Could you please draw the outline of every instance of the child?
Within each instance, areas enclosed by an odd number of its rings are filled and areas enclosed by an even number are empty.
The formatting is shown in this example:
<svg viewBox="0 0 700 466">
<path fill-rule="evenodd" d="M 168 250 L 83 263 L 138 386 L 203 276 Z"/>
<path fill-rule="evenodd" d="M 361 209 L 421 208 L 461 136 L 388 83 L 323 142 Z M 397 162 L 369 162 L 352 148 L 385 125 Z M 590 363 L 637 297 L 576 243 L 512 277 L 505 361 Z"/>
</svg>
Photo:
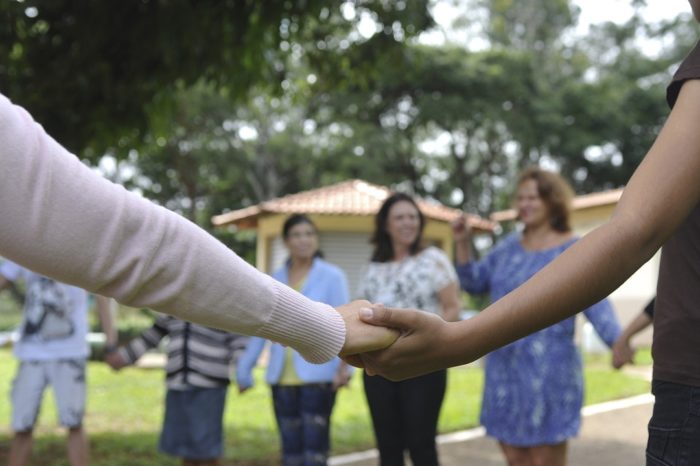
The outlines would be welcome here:
<svg viewBox="0 0 700 466">
<path fill-rule="evenodd" d="M 164 337 L 168 336 L 166 374 L 167 390 L 165 412 L 159 447 L 162 452 L 181 458 L 183 466 L 216 466 L 223 455 L 223 442 L 222 425 L 226 396 L 230 380 L 231 364 L 238 352 L 245 347 L 246 339 L 238 335 L 188 322 L 169 316 L 159 316 L 153 326 L 118 350 L 108 354 L 105 359 L 113 369 L 118 370 L 127 365 L 133 364 L 149 349 L 155 348 Z"/>
</svg>

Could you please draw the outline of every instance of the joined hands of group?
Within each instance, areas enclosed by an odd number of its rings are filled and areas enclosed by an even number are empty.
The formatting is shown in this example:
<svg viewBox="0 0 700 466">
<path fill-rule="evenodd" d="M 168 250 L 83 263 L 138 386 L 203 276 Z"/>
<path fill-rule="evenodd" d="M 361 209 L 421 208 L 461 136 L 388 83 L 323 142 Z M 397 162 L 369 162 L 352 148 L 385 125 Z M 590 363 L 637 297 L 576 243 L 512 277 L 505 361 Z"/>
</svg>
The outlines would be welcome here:
<svg viewBox="0 0 700 466">
<path fill-rule="evenodd" d="M 382 305 L 360 300 L 336 308 L 343 317 L 346 325 L 346 342 L 339 356 L 351 365 L 365 369 L 369 375 L 380 375 L 392 380 L 400 380 L 424 374 L 455 365 L 452 359 L 456 350 L 449 343 L 456 334 L 456 323 L 449 323 L 437 315 L 416 310 L 389 308 Z M 461 355 L 460 360 L 469 359 L 469 355 Z"/>
</svg>

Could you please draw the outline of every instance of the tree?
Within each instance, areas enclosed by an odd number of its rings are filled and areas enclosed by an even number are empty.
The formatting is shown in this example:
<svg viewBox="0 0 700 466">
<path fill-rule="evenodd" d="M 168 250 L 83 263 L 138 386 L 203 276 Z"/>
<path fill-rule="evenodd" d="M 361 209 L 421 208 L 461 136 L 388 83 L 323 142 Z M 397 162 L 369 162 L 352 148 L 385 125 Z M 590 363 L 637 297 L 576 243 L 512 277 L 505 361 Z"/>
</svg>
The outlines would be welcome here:
<svg viewBox="0 0 700 466">
<path fill-rule="evenodd" d="M 305 39 L 331 14 L 348 29 L 360 18 L 345 20 L 338 12 L 345 4 L 356 4 L 359 10 L 371 12 L 379 21 L 428 21 L 426 1 L 396 2 L 369 0 L 352 2 L 312 0 L 296 1 L 277 0 L 261 2 L 254 0 L 203 1 L 173 0 L 129 0 L 114 2 L 89 1 L 77 3 L 66 0 L 5 0 L 0 2 L 0 85 L 5 93 L 24 106 L 60 141 L 70 149 L 96 160 L 109 148 L 116 148 L 116 155 L 123 156 L 145 137 L 147 121 L 146 107 L 158 93 L 162 99 L 179 89 L 203 80 L 225 90 L 231 101 L 243 100 L 251 86 L 278 88 L 285 78 L 285 62 L 293 53 L 292 43 Z M 424 11 L 424 19 L 405 16 L 403 12 Z"/>
</svg>

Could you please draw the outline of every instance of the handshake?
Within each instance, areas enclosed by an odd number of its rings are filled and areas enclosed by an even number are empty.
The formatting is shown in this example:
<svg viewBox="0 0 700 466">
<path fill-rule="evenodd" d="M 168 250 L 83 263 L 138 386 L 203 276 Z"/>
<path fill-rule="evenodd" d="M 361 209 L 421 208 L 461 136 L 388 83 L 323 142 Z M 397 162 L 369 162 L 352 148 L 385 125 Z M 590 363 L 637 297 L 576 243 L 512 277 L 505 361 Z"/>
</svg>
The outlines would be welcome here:
<svg viewBox="0 0 700 466">
<path fill-rule="evenodd" d="M 391 380 L 401 380 L 472 361 L 478 358 L 481 354 L 469 347 L 469 338 L 465 338 L 465 334 L 470 332 L 466 322 L 447 322 L 437 315 L 416 310 L 390 308 L 364 301 L 355 301 L 335 309 L 343 316 L 346 326 L 346 342 L 339 356 L 349 364 L 365 369 L 369 375 L 381 375 Z"/>
</svg>

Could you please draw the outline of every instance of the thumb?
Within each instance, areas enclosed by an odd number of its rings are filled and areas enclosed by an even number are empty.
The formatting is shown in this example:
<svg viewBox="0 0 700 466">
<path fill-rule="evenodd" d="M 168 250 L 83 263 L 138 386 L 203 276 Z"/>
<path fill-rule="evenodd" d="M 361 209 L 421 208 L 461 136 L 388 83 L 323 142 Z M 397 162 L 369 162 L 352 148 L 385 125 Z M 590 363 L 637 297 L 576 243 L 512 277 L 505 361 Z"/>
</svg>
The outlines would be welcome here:
<svg viewBox="0 0 700 466">
<path fill-rule="evenodd" d="M 371 325 L 389 327 L 399 329 L 410 329 L 414 327 L 417 311 L 386 307 L 380 304 L 374 305 L 370 308 L 363 308 L 359 314 L 362 321 Z"/>
</svg>

